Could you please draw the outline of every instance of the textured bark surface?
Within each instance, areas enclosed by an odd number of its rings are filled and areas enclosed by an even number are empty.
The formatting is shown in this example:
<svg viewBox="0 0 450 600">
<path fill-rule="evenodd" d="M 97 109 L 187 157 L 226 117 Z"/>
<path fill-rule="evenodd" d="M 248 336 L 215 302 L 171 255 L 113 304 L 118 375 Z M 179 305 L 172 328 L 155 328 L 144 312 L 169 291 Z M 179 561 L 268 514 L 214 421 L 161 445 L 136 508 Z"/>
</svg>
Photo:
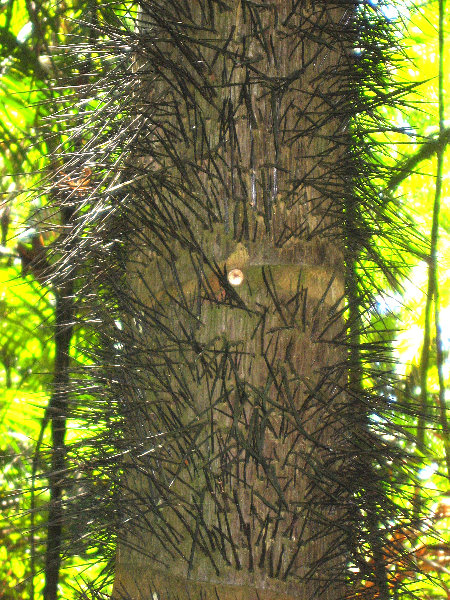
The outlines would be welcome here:
<svg viewBox="0 0 450 600">
<path fill-rule="evenodd" d="M 310 599 L 335 600 L 344 596 L 344 589 L 351 464 L 346 454 L 351 428 L 346 395 L 346 355 L 343 346 L 344 245 L 339 190 L 352 184 L 346 178 L 345 68 L 348 56 L 339 36 L 353 10 L 328 3 L 276 1 L 255 3 L 228 0 L 224 3 L 181 2 L 183 18 L 168 4 L 152 1 L 143 7 L 144 37 L 149 49 L 137 61 L 142 78 L 136 100 L 137 112 L 147 125 L 132 161 L 144 174 L 135 193 L 133 251 L 127 270 L 133 316 L 123 325 L 128 341 L 125 393 L 135 396 L 124 417 L 131 450 L 126 452 L 122 479 L 127 510 L 119 536 L 114 597 L 160 600 L 174 598 Z M 238 268 L 242 275 L 241 285 L 232 285 L 230 272 Z"/>
</svg>

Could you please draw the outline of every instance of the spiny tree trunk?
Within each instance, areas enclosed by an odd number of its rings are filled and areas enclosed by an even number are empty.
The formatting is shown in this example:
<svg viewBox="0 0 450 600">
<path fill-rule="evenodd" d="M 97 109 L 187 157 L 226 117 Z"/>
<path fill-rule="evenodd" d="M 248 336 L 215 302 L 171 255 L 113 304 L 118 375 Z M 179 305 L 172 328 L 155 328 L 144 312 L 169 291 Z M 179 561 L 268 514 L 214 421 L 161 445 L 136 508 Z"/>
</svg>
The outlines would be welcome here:
<svg viewBox="0 0 450 600">
<path fill-rule="evenodd" d="M 350 446 L 362 409 L 346 390 L 347 382 L 346 350 L 343 345 L 347 201 L 352 192 L 352 167 L 348 149 L 349 84 L 354 6 L 351 2 L 249 2 L 240 0 L 175 2 L 144 1 L 138 22 L 134 98 L 138 132 L 129 161 L 135 189 L 128 210 L 128 257 L 119 295 L 126 318 L 121 324 L 123 370 L 117 392 L 124 398 L 125 454 L 120 482 L 123 525 L 119 528 L 114 598 L 155 599 L 342 599 L 346 568 L 354 463 Z"/>
</svg>

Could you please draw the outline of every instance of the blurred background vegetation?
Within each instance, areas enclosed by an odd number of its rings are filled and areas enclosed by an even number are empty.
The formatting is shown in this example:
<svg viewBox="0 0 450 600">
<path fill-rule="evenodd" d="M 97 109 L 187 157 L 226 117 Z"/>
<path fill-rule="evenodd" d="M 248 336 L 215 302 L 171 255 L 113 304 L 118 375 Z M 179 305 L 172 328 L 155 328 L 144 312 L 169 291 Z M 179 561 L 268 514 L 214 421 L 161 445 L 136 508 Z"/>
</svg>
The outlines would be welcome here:
<svg viewBox="0 0 450 600">
<path fill-rule="evenodd" d="M 57 164 L 59 150 L 76 146 L 77 110 L 95 108 L 95 94 L 87 102 L 77 91 L 97 80 L 96 57 L 82 51 L 99 33 L 93 24 L 115 19 L 115 10 L 126 10 L 126 3 L 104 6 L 100 0 L 75 0 L 67 1 L 0 0 L 0 210 L 1 232 L 0 261 L 0 525 L 0 600 L 20 600 L 41 597 L 44 584 L 44 558 L 47 513 L 39 509 L 48 501 L 46 466 L 52 444 L 45 412 L 51 396 L 55 354 L 55 293 L 40 283 L 46 250 L 64 227 L 64 216 L 46 208 L 48 193 L 34 191 L 44 172 L 63 166 Z M 398 133 L 386 142 L 385 153 L 375 157 L 388 169 L 395 164 L 404 164 L 404 177 L 392 181 L 389 189 L 411 207 L 423 235 L 430 240 L 429 258 L 411 265 L 409 276 L 404 280 L 402 292 L 391 292 L 379 297 L 379 315 L 392 335 L 391 343 L 402 385 L 385 391 L 396 402 L 407 403 L 412 397 L 421 401 L 422 415 L 399 423 L 410 435 L 403 440 L 417 456 L 417 472 L 421 485 L 405 482 L 414 487 L 412 501 L 426 507 L 430 522 L 420 530 L 394 533 L 422 570 L 422 575 L 413 575 L 427 591 L 425 598 L 450 599 L 450 543 L 448 538 L 450 513 L 450 441 L 448 433 L 450 322 L 450 194 L 447 145 L 450 140 L 450 101 L 445 107 L 445 90 L 449 90 L 450 40 L 446 22 L 439 24 L 438 2 L 426 0 L 419 5 L 371 3 L 397 26 L 407 62 L 396 76 L 413 84 L 424 82 L 405 99 L 411 108 L 401 114 L 387 108 L 384 116 L 395 124 Z M 100 575 L 106 560 L 100 547 L 87 549 L 82 542 L 82 530 L 73 531 L 60 579 L 61 598 L 71 599 L 85 582 Z M 76 327 L 72 334 L 71 355 L 73 364 L 89 360 L 83 349 L 87 333 Z M 402 598 L 401 579 L 409 575 L 394 562 L 391 566 L 393 587 L 398 573 L 398 588 L 393 597 Z M 68 435 L 74 443 L 84 433 L 77 427 L 76 412 L 70 422 Z M 83 187 L 84 182 L 67 179 L 65 185 Z M 443 62 L 439 79 L 439 42 L 440 38 Z M 428 534 L 432 527 L 441 533 L 442 540 Z M 65 51 L 68 45 L 78 49 L 77 53 Z M 86 183 L 92 174 L 84 173 Z"/>
</svg>

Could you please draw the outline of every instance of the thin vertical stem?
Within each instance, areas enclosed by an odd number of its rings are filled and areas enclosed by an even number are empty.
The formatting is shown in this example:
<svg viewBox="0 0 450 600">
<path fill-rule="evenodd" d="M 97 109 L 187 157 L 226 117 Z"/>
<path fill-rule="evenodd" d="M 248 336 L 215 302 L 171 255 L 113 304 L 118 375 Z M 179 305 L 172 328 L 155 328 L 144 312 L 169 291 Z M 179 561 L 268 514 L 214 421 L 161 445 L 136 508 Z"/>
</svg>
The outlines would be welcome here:
<svg viewBox="0 0 450 600">
<path fill-rule="evenodd" d="M 439 226 L 440 199 L 442 191 L 442 181 L 444 157 L 444 149 L 441 149 L 438 154 L 438 159 L 436 189 L 433 217 L 432 248 L 435 268 L 433 274 L 435 279 L 434 284 L 435 289 L 434 298 L 435 326 L 437 360 L 438 378 L 439 382 L 438 407 L 440 423 L 444 434 L 444 447 L 447 471 L 447 475 L 450 475 L 450 452 L 449 429 L 446 413 L 445 398 L 445 385 L 443 368 L 444 360 L 441 328 L 440 323 L 439 296 L 439 287 L 437 263 L 437 257 Z M 445 109 L 444 100 L 444 24 L 446 0 L 439 0 L 439 70 L 438 81 L 439 88 L 438 92 L 439 104 L 439 127 L 440 135 L 442 135 L 444 128 Z"/>
<path fill-rule="evenodd" d="M 43 594 L 44 600 L 56 600 L 58 596 L 58 586 L 60 574 L 62 555 L 63 529 L 63 495 L 65 479 L 65 441 L 67 425 L 70 354 L 71 341 L 73 330 L 73 284 L 70 280 L 65 286 L 63 294 L 56 294 L 55 327 L 54 339 L 55 343 L 54 388 L 49 407 L 52 440 L 51 470 L 48 476 L 49 483 L 50 497 L 47 532 L 47 543 L 45 561 L 45 584 Z"/>
<path fill-rule="evenodd" d="M 430 357 L 431 327 L 431 312 L 434 304 L 435 329 L 439 378 L 439 408 L 441 425 L 444 432 L 448 432 L 448 428 L 443 401 L 444 390 L 442 341 L 439 320 L 439 306 L 438 266 L 439 220 L 442 186 L 444 155 L 444 147 L 439 147 L 437 154 L 437 160 L 436 181 L 433 208 L 428 275 L 427 297 L 425 311 L 424 335 L 420 366 L 420 395 L 421 409 L 417 429 L 417 445 L 420 452 L 425 452 L 425 430 L 427 417 L 429 416 L 427 380 Z M 441 136 L 444 131 L 444 114 L 445 110 L 444 97 L 444 32 L 445 0 L 439 0 L 439 26 L 438 97 L 439 132 Z M 446 451 L 447 469 L 450 464 L 450 449 L 446 441 Z M 416 489 L 416 515 L 420 509 L 419 491 Z"/>
</svg>

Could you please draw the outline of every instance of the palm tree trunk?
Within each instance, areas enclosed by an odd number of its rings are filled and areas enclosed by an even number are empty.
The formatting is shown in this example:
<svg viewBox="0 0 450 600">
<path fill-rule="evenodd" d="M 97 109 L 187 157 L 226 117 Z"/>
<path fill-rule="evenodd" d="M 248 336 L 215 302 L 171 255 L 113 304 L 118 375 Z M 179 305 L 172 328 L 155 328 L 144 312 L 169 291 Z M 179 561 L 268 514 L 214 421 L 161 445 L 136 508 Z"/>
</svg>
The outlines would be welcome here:
<svg viewBox="0 0 450 600">
<path fill-rule="evenodd" d="M 119 526 L 114 598 L 154 599 L 197 598 L 228 600 L 316 599 L 333 600 L 343 597 L 349 532 L 347 527 L 353 463 L 348 450 L 354 409 L 345 393 L 347 383 L 343 312 L 344 274 L 343 197 L 350 192 L 347 95 L 353 3 L 335 2 L 159 1 L 143 3 L 138 33 L 136 72 L 141 74 L 135 97 L 138 132 L 130 171 L 136 182 L 128 218 L 130 258 L 126 270 L 127 319 L 122 326 L 124 364 L 120 392 L 124 399 L 125 444 L 121 499 L 123 525 Z"/>
</svg>

